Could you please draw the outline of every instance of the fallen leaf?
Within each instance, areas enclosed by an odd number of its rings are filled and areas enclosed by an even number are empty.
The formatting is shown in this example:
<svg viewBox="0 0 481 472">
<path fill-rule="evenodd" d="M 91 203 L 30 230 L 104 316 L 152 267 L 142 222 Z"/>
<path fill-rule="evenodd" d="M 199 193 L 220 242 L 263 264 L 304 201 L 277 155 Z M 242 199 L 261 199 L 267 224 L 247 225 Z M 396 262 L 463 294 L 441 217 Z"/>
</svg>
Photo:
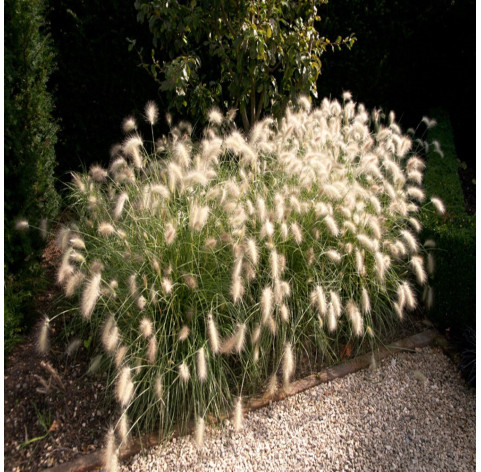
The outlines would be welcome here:
<svg viewBox="0 0 481 472">
<path fill-rule="evenodd" d="M 345 360 L 343 359 L 348 358 L 351 356 L 351 352 L 352 350 L 350 344 L 346 344 L 348 345 L 341 345 L 340 348 L 341 348 L 340 353 L 341 360 Z"/>
<path fill-rule="evenodd" d="M 53 432 L 59 429 L 61 425 L 60 421 L 54 419 L 51 426 L 50 425 L 49 432 Z"/>
</svg>

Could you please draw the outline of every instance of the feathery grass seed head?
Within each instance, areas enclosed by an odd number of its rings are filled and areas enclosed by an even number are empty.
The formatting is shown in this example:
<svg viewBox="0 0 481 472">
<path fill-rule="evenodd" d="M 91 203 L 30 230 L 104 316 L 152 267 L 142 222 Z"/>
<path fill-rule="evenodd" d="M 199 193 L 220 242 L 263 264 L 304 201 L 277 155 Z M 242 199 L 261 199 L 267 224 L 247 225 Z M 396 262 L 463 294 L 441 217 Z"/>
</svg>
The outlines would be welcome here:
<svg viewBox="0 0 481 472">
<path fill-rule="evenodd" d="M 323 288 L 318 284 L 310 294 L 310 298 L 311 304 L 317 308 L 318 312 L 321 316 L 325 315 L 327 311 L 327 304 Z"/>
<path fill-rule="evenodd" d="M 82 283 L 85 277 L 85 273 L 79 271 L 77 272 L 71 272 L 71 274 L 68 278 L 64 286 L 65 290 L 65 294 L 68 299 L 73 296 Z M 63 279 L 63 275 L 61 278 Z"/>
<path fill-rule="evenodd" d="M 48 352 L 50 345 L 49 337 L 50 327 L 50 321 L 46 316 L 41 323 L 37 344 L 37 349 L 40 354 L 45 354 Z"/>
<path fill-rule="evenodd" d="M 336 292 L 332 291 L 330 291 L 330 300 L 334 310 L 334 312 L 337 318 L 341 317 L 342 309 L 342 305 L 341 300 L 339 296 Z"/>
<path fill-rule="evenodd" d="M 282 304 L 280 308 L 280 316 L 282 321 L 288 324 L 290 317 L 289 309 L 286 304 Z"/>
<path fill-rule="evenodd" d="M 362 293 L 362 302 L 361 304 L 363 313 L 367 314 L 371 312 L 371 305 L 369 295 L 367 290 L 363 286 Z"/>
<path fill-rule="evenodd" d="M 163 277 L 161 285 L 164 292 L 167 295 L 171 294 L 173 289 L 173 284 L 171 280 L 167 277 Z"/>
<path fill-rule="evenodd" d="M 443 214 L 446 212 L 445 207 L 441 199 L 440 199 L 436 197 L 432 197 L 431 200 L 431 202 L 434 206 L 437 212 L 442 215 Z"/>
<path fill-rule="evenodd" d="M 326 252 L 326 257 L 327 255 L 328 259 L 337 264 L 342 261 L 342 256 L 335 250 L 330 250 Z"/>
<path fill-rule="evenodd" d="M 435 270 L 435 261 L 434 256 L 430 253 L 428 253 L 427 258 L 426 269 L 429 275 L 433 275 Z"/>
<path fill-rule="evenodd" d="M 121 366 L 126 355 L 128 350 L 127 346 L 121 346 L 117 349 L 116 354 L 114 360 L 115 365 L 118 369 Z"/>
<path fill-rule="evenodd" d="M 424 285 L 425 284 L 427 280 L 427 276 L 423 266 L 423 260 L 421 256 L 412 256 L 410 263 L 413 270 L 416 276 L 417 281 L 420 285 Z"/>
<path fill-rule="evenodd" d="M 267 386 L 266 390 L 266 394 L 268 397 L 272 397 L 276 394 L 278 387 L 277 373 L 275 371 L 270 377 Z"/>
<path fill-rule="evenodd" d="M 178 367 L 179 376 L 180 380 L 184 383 L 188 382 L 190 378 L 190 371 L 188 366 L 186 362 L 184 360 Z"/>
<path fill-rule="evenodd" d="M 128 439 L 130 426 L 129 424 L 129 420 L 126 412 L 124 411 L 119 421 L 118 426 L 118 432 L 121 439 L 122 443 L 126 444 Z"/>
<path fill-rule="evenodd" d="M 150 123 L 152 126 L 157 122 L 158 118 L 158 114 L 159 114 L 157 105 L 152 101 L 148 101 L 145 106 L 145 117 L 148 123 Z"/>
<path fill-rule="evenodd" d="M 359 309 L 353 300 L 349 300 L 346 305 L 346 311 L 351 322 L 354 334 L 357 336 L 361 336 L 363 332 L 363 319 L 359 310 Z"/>
<path fill-rule="evenodd" d="M 205 351 L 204 347 L 201 347 L 197 352 L 197 376 L 200 382 L 205 382 L 207 379 L 207 365 Z"/>
<path fill-rule="evenodd" d="M 103 464 L 105 468 L 106 472 L 118 472 L 118 453 L 115 441 L 115 436 L 114 429 L 111 427 L 108 432 L 106 438 L 106 446 L 103 452 Z"/>
<path fill-rule="evenodd" d="M 98 233 L 102 236 L 110 236 L 114 234 L 115 234 L 115 229 L 113 225 L 107 222 L 103 222 L 99 224 L 98 229 Z"/>
<path fill-rule="evenodd" d="M 413 310 L 416 308 L 417 304 L 416 298 L 414 293 L 411 287 L 408 282 L 403 282 L 402 285 L 402 289 L 404 293 L 406 302 L 406 307 L 407 305 L 408 309 Z"/>
<path fill-rule="evenodd" d="M 116 389 L 116 397 L 122 408 L 125 408 L 129 403 L 133 395 L 134 391 L 134 385 L 131 379 L 131 369 L 126 365 L 120 372 L 117 382 Z"/>
<path fill-rule="evenodd" d="M 149 340 L 148 344 L 147 355 L 147 359 L 150 364 L 154 364 L 156 357 L 158 349 L 158 344 L 155 336 L 152 336 Z"/>
<path fill-rule="evenodd" d="M 303 240 L 302 230 L 301 229 L 299 225 L 295 222 L 291 224 L 291 231 L 295 241 L 296 241 L 297 244 L 301 244 Z"/>
<path fill-rule="evenodd" d="M 331 333 L 335 331 L 337 327 L 337 318 L 336 314 L 335 309 L 332 303 L 329 303 L 328 309 L 327 312 L 327 327 L 329 332 Z"/>
<path fill-rule="evenodd" d="M 112 353 L 116 350 L 120 337 L 118 328 L 112 315 L 110 315 L 107 319 L 104 325 L 102 332 L 102 342 L 105 349 L 108 353 Z"/>
<path fill-rule="evenodd" d="M 129 200 L 128 193 L 124 192 L 119 195 L 119 196 L 117 200 L 115 208 L 113 214 L 114 220 L 118 220 L 122 214 L 124 208 L 125 202 Z"/>
<path fill-rule="evenodd" d="M 159 373 L 156 377 L 154 385 L 154 389 L 158 400 L 161 400 L 163 395 L 163 381 L 161 373 L 160 375 Z"/>
<path fill-rule="evenodd" d="M 243 419 L 242 398 L 240 397 L 236 400 L 235 404 L 233 418 L 233 426 L 235 431 L 237 432 L 241 430 L 242 428 Z"/>
<path fill-rule="evenodd" d="M 216 325 L 211 312 L 209 313 L 207 319 L 207 328 L 209 341 L 212 352 L 216 354 L 220 352 L 220 340 Z"/>
<path fill-rule="evenodd" d="M 128 116 L 123 120 L 122 125 L 122 129 L 126 134 L 137 129 L 137 124 L 135 118 L 131 116 Z"/>
<path fill-rule="evenodd" d="M 145 297 L 141 295 L 137 299 L 137 306 L 140 311 L 143 311 L 145 308 L 147 304 L 147 301 Z"/>
<path fill-rule="evenodd" d="M 98 273 L 94 273 L 90 279 L 87 283 L 82 295 L 81 306 L 81 313 L 83 317 L 89 320 L 95 308 L 98 299 L 100 294 L 101 274 L 99 271 Z"/>
<path fill-rule="evenodd" d="M 262 290 L 261 300 L 262 322 L 264 326 L 272 315 L 273 307 L 273 292 L 271 287 L 267 286 Z"/>
<path fill-rule="evenodd" d="M 199 448 L 203 448 L 205 429 L 205 423 L 204 418 L 200 417 L 199 417 L 196 422 L 195 433 L 195 440 L 196 444 Z"/>
<path fill-rule="evenodd" d="M 178 340 L 181 342 L 185 341 L 188 337 L 190 332 L 190 328 L 186 325 L 183 325 L 179 333 Z"/>
<path fill-rule="evenodd" d="M 282 368 L 283 374 L 283 382 L 285 387 L 289 386 L 291 376 L 293 375 L 295 366 L 294 357 L 292 350 L 291 342 L 287 342 L 284 347 L 283 360 Z"/>
</svg>

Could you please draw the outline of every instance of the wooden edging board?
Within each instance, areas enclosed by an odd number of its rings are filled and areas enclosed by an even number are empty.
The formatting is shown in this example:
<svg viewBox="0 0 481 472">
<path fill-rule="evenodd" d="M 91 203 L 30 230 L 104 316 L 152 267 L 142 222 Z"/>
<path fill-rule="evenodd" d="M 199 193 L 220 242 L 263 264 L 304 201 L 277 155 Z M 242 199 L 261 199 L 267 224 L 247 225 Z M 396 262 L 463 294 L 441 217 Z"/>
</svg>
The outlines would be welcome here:
<svg viewBox="0 0 481 472">
<path fill-rule="evenodd" d="M 251 397 L 245 404 L 243 409 L 244 413 L 264 407 L 274 401 L 279 401 L 313 387 L 358 371 L 367 367 L 371 364 L 373 355 L 377 362 L 400 350 L 421 348 L 431 344 L 441 335 L 434 329 L 429 329 L 393 343 L 387 346 L 357 357 L 332 367 L 298 380 L 291 383 L 288 390 L 269 397 L 262 395 Z M 69 462 L 46 469 L 42 472 L 84 472 L 101 469 L 103 464 L 103 449 L 87 455 L 81 456 Z M 138 453 L 143 449 L 159 444 L 159 438 L 157 434 L 144 435 L 141 439 L 133 440 L 120 451 L 119 458 L 124 460 Z"/>
</svg>

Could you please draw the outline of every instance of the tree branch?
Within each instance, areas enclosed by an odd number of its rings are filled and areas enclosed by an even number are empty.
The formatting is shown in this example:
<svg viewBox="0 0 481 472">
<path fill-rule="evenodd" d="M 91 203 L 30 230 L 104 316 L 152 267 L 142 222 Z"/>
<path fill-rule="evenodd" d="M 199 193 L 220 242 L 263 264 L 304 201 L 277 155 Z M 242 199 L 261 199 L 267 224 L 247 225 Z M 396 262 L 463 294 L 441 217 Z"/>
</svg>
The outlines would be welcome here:
<svg viewBox="0 0 481 472">
<path fill-rule="evenodd" d="M 259 121 L 261 113 L 262 113 L 263 106 L 265 94 L 265 90 L 263 90 L 260 96 L 257 107 L 255 120 L 256 122 Z"/>
<path fill-rule="evenodd" d="M 252 75 L 251 77 L 251 86 L 250 107 L 250 114 L 251 118 L 250 122 L 251 126 L 253 126 L 256 120 L 256 94 L 254 77 Z"/>
<path fill-rule="evenodd" d="M 272 67 L 267 69 L 268 73 L 271 74 L 275 72 L 282 64 L 281 60 L 280 62 L 279 60 L 276 65 Z"/>
<path fill-rule="evenodd" d="M 231 24 L 230 23 L 225 11 L 224 4 L 223 0 L 222 2 L 221 0 L 220 4 L 223 16 L 224 21 L 226 24 L 233 38 L 235 38 L 236 35 L 234 30 Z"/>
<path fill-rule="evenodd" d="M 246 110 L 246 107 L 244 103 L 241 103 L 240 107 L 240 111 L 243 123 L 244 131 L 247 133 L 249 131 L 250 127 L 248 118 Z"/>
</svg>

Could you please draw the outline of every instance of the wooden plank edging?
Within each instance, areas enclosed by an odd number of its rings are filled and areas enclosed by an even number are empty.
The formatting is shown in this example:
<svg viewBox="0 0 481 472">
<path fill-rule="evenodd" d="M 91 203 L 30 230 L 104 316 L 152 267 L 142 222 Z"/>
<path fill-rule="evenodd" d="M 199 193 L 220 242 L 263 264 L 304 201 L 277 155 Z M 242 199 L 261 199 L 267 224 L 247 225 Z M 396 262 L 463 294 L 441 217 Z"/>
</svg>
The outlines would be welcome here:
<svg viewBox="0 0 481 472">
<path fill-rule="evenodd" d="M 264 407 L 272 402 L 279 401 L 318 385 L 333 380 L 369 367 L 374 353 L 370 352 L 350 360 L 293 382 L 290 385 L 288 391 L 283 391 L 273 397 L 262 395 L 251 397 L 243 408 L 244 413 Z M 435 329 L 429 329 L 422 332 L 395 342 L 386 347 L 374 351 L 375 360 L 379 361 L 399 350 L 421 348 L 433 343 L 436 338 L 441 336 Z M 43 470 L 43 472 L 84 472 L 101 469 L 103 462 L 103 449 L 90 454 L 78 457 L 70 462 L 62 464 Z M 134 439 L 120 451 L 119 458 L 124 460 L 138 453 L 142 450 L 159 444 L 159 436 L 154 434 L 144 435 L 141 439 Z M 178 432 L 173 436 L 179 436 Z"/>
</svg>

